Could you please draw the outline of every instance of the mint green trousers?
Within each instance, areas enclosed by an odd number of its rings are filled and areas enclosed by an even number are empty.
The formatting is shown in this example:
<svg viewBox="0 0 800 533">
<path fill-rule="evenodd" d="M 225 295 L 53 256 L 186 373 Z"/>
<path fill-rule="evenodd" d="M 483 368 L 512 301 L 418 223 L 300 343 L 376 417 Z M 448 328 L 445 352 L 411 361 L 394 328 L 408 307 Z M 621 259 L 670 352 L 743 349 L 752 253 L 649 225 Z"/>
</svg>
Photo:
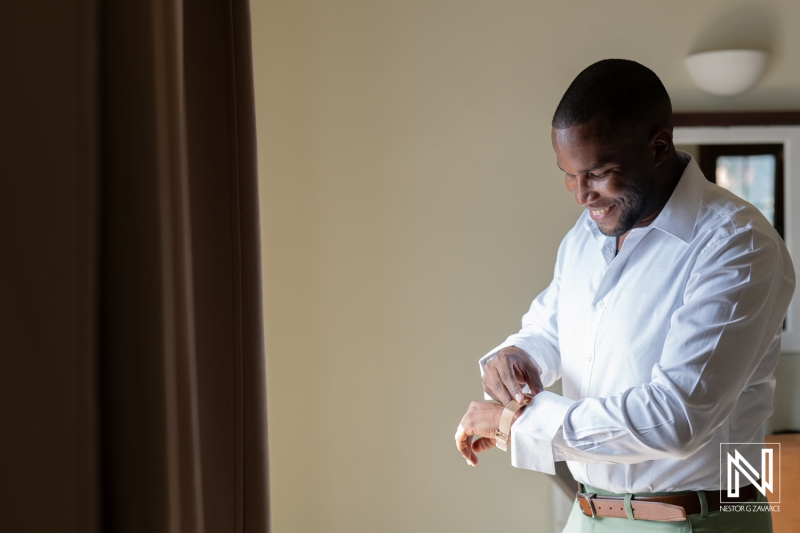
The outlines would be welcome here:
<svg viewBox="0 0 800 533">
<path fill-rule="evenodd" d="M 706 517 L 699 514 L 689 515 L 686 522 L 664 522 L 626 519 L 622 518 L 594 518 L 584 515 L 576 501 L 574 504 L 563 533 L 619 533 L 628 531 L 632 532 L 687 533 L 772 533 L 771 513 L 762 510 L 754 511 L 755 504 L 767 504 L 766 499 L 760 493 L 748 508 L 748 504 L 741 504 L 742 510 L 726 512 L 721 510 L 708 512 Z M 587 487 L 588 492 L 603 492 Z"/>
</svg>

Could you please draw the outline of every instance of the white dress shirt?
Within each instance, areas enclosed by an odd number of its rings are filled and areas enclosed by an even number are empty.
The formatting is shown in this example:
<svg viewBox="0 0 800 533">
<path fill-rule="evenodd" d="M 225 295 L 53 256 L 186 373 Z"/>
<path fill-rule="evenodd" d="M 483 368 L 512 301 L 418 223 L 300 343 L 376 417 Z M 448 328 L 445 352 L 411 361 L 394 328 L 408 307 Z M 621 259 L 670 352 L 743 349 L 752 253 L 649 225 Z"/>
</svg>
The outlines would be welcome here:
<svg viewBox="0 0 800 533">
<path fill-rule="evenodd" d="M 512 427 L 512 465 L 554 474 L 554 461 L 566 460 L 575 479 L 601 489 L 622 493 L 720 489 L 720 442 L 763 442 L 763 423 L 772 412 L 775 369 L 780 352 L 780 331 L 795 284 L 794 268 L 783 241 L 757 209 L 724 189 L 707 181 L 694 160 L 690 160 L 670 200 L 650 226 L 631 230 L 615 258 L 615 238 L 603 235 L 585 211 L 560 244 L 552 283 L 533 301 L 522 321 L 522 329 L 481 359 L 481 368 L 498 349 L 514 345 L 528 352 L 540 369 L 545 387 L 562 378 L 563 397 L 547 391 L 537 395 Z"/>
</svg>

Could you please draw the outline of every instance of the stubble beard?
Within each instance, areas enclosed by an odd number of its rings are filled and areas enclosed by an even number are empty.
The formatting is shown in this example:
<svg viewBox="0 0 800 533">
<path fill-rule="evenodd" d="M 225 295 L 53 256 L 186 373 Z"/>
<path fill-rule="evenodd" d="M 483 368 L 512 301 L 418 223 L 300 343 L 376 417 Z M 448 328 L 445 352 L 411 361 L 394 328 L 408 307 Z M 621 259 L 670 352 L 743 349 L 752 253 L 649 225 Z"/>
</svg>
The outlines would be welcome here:
<svg viewBox="0 0 800 533">
<path fill-rule="evenodd" d="M 648 204 L 648 200 L 652 197 L 655 187 L 651 182 L 638 183 L 631 189 L 629 194 L 624 197 L 624 205 L 617 204 L 620 208 L 620 214 L 617 225 L 613 229 L 606 231 L 600 228 L 600 231 L 605 235 L 611 237 L 618 237 L 624 235 L 639 223 L 646 215 L 645 210 Z"/>
</svg>

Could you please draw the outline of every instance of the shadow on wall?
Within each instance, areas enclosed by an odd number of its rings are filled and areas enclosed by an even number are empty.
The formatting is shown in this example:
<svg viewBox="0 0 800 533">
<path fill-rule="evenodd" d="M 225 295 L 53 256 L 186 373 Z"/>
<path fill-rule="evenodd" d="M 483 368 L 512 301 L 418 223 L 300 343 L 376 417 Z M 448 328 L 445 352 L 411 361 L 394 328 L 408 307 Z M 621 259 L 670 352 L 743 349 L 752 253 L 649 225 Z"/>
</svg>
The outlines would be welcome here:
<svg viewBox="0 0 800 533">
<path fill-rule="evenodd" d="M 770 6 L 752 4 L 732 9 L 723 15 L 715 22 L 704 29 L 690 51 L 692 53 L 729 49 L 754 49 L 775 52 L 775 38 L 778 33 L 778 21 L 779 17 Z"/>
</svg>

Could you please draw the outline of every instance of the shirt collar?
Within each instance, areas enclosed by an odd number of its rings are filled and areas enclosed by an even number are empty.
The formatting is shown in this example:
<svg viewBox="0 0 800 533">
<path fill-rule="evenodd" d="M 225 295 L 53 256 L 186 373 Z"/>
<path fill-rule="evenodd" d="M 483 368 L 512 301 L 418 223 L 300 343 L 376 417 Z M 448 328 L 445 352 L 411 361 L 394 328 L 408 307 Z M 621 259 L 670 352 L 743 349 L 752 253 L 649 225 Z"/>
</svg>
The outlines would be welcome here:
<svg viewBox="0 0 800 533">
<path fill-rule="evenodd" d="M 688 162 L 681 178 L 667 203 L 653 222 L 651 226 L 676 237 L 687 243 L 691 241 L 703 196 L 707 187 L 708 183 L 697 163 L 689 154 L 679 152 L 679 155 L 685 162 L 688 158 Z"/>
</svg>

